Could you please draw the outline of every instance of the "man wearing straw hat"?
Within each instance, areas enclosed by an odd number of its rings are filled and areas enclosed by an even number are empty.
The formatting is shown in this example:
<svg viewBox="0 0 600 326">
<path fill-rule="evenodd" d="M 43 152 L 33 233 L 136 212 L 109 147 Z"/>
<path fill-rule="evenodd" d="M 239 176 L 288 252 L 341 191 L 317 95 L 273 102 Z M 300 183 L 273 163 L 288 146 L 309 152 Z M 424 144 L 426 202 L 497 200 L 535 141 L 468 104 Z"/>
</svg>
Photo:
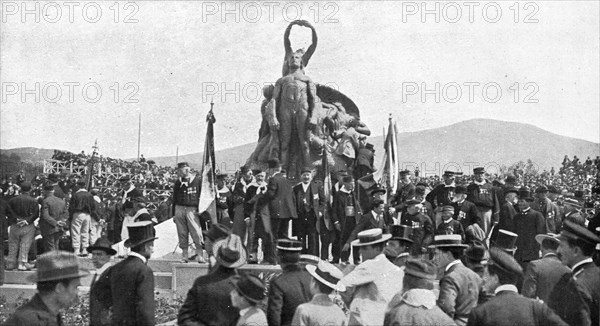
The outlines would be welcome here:
<svg viewBox="0 0 600 326">
<path fill-rule="evenodd" d="M 37 284 L 38 291 L 30 301 L 18 308 L 12 316 L 6 321 L 4 325 L 11 326 L 23 326 L 62 325 L 62 317 L 59 310 L 68 308 L 78 302 L 78 288 L 80 285 L 80 278 L 90 274 L 85 270 L 80 270 L 78 264 L 76 256 L 70 253 L 62 251 L 53 251 L 39 256 L 37 262 L 37 272 L 28 278 Z"/>
<path fill-rule="evenodd" d="M 561 278 L 565 275 L 570 273 L 569 268 L 562 264 L 557 254 L 557 250 L 560 243 L 558 235 L 551 233 L 546 234 L 539 234 L 535 236 L 535 240 L 540 244 L 542 254 L 542 258 L 537 260 L 531 261 L 526 270 L 522 287 L 521 294 L 526 297 L 533 298 L 538 298 L 544 302 L 548 302 L 548 298 L 552 290 Z"/>
<path fill-rule="evenodd" d="M 403 292 L 396 294 L 388 306 L 383 325 L 434 325 L 438 326 L 447 325 L 455 325 L 454 321 L 439 308 L 436 303 L 436 295 L 433 291 L 436 277 L 436 267 L 431 261 L 413 259 L 409 259 L 406 263 L 405 268 L 405 275 L 403 281 Z"/>
<path fill-rule="evenodd" d="M 241 238 L 236 234 L 230 234 L 226 238 L 216 241 L 213 245 L 213 254 L 216 258 L 217 264 L 215 270 L 206 275 L 198 277 L 190 289 L 184 302 L 180 309 L 178 316 L 178 325 L 234 325 L 240 316 L 239 309 L 232 305 L 230 294 L 235 288 L 232 282 L 234 276 L 236 276 L 236 269 L 246 263 L 247 256 L 247 252 L 243 245 Z"/>
<path fill-rule="evenodd" d="M 437 303 L 444 312 L 452 318 L 457 325 L 465 325 L 470 312 L 477 304 L 482 285 L 482 280 L 476 273 L 465 266 L 461 260 L 464 249 L 469 246 L 462 244 L 462 239 L 460 235 L 453 234 L 451 235 L 439 235 L 434 237 L 434 243 L 430 248 L 435 248 L 435 254 L 434 261 L 437 263 L 438 267 L 443 269 L 443 274 L 439 284 L 440 291 Z"/>
<path fill-rule="evenodd" d="M 127 258 L 114 266 L 111 272 L 111 289 L 113 306 L 112 325 L 137 325 L 141 326 L 154 325 L 155 321 L 154 284 L 154 277 L 152 269 L 147 266 L 147 262 L 150 258 L 153 252 L 154 247 L 155 233 L 152 222 L 148 221 L 136 222 L 128 226 L 129 236 L 124 245 L 132 249 Z"/>
<path fill-rule="evenodd" d="M 348 290 L 341 296 L 350 308 L 349 325 L 381 325 L 384 320 L 385 309 L 395 294 L 402 290 L 402 280 L 404 276 L 404 272 L 386 258 L 383 252 L 387 241 L 391 238 L 392 234 L 383 234 L 381 229 L 376 228 L 358 232 L 358 239 L 351 244 L 359 248 L 362 261 L 354 270 L 345 276 L 341 281 Z"/>
<path fill-rule="evenodd" d="M 325 261 L 319 261 L 317 265 L 307 265 L 306 269 L 312 277 L 310 285 L 311 291 L 313 296 L 311 301 L 298 306 L 293 317 L 292 325 L 297 326 L 346 325 L 347 319 L 340 307 L 330 299 L 329 295 L 335 290 L 341 292 L 345 291 L 345 287 L 339 282 L 344 274 L 335 266 Z"/>
</svg>

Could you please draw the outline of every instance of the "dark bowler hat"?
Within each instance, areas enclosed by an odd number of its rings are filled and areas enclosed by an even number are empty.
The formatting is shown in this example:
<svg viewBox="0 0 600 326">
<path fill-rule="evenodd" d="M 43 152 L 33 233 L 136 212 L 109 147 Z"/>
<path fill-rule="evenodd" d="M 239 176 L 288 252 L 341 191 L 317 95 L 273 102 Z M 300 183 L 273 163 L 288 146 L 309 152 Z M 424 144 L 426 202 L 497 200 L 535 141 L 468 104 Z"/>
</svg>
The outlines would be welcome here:
<svg viewBox="0 0 600 326">
<path fill-rule="evenodd" d="M 451 234 L 449 235 L 435 235 L 433 244 L 427 247 L 432 248 L 466 248 L 469 246 L 462 243 L 462 239 L 461 235 L 455 234 Z"/>
<path fill-rule="evenodd" d="M 366 149 L 372 150 L 374 149 L 374 145 L 370 143 L 367 143 L 365 146 Z"/>
<path fill-rule="evenodd" d="M 531 192 L 529 188 L 524 186 L 519 189 L 519 193 L 518 195 L 519 199 L 523 199 L 528 201 L 532 201 L 534 200 L 531 196 Z"/>
<path fill-rule="evenodd" d="M 188 168 L 189 168 L 189 164 L 186 162 L 179 162 L 177 165 L 177 169 Z"/>
<path fill-rule="evenodd" d="M 490 257 L 488 261 L 488 266 L 495 266 L 499 269 L 504 273 L 508 275 L 517 276 L 522 276 L 523 272 L 522 268 L 517 262 L 512 255 L 504 251 L 500 248 L 492 247 L 489 252 L 490 253 Z"/>
<path fill-rule="evenodd" d="M 465 250 L 465 257 L 475 262 L 480 263 L 483 261 L 486 253 L 486 248 L 484 244 L 480 241 L 476 240 L 470 245 L 470 247 Z"/>
<path fill-rule="evenodd" d="M 336 267 L 330 263 L 323 261 L 319 261 L 317 265 L 307 265 L 306 269 L 309 273 L 314 278 L 321 283 L 333 289 L 341 292 L 345 291 L 345 287 L 340 281 L 344 276 L 342 272 Z"/>
<path fill-rule="evenodd" d="M 442 208 L 442 212 L 450 212 L 454 213 L 455 210 L 453 206 L 451 205 L 444 205 Z"/>
<path fill-rule="evenodd" d="M 414 277 L 422 279 L 431 280 L 435 280 L 437 275 L 437 269 L 436 265 L 432 262 L 428 260 L 420 259 L 415 259 L 409 258 L 405 264 L 405 271 L 404 269 L 405 274 Z"/>
<path fill-rule="evenodd" d="M 231 229 L 227 226 L 223 224 L 217 224 L 215 225 L 211 225 L 208 231 L 204 231 L 202 232 L 204 236 L 208 238 L 214 242 L 215 241 L 226 238 L 230 233 L 231 235 Z"/>
<path fill-rule="evenodd" d="M 371 195 L 373 195 L 377 193 L 381 193 L 385 194 L 386 192 L 387 191 L 383 188 L 377 187 L 371 191 Z"/>
<path fill-rule="evenodd" d="M 444 176 L 452 177 L 458 175 L 462 175 L 462 172 L 446 171 L 444 171 Z"/>
<path fill-rule="evenodd" d="M 482 167 L 476 167 L 475 169 L 474 167 L 474 171 L 473 169 L 474 174 L 481 174 L 485 173 L 485 169 Z"/>
<path fill-rule="evenodd" d="M 52 173 L 48 175 L 47 180 L 51 182 L 58 182 L 59 180 L 59 176 L 57 174 L 53 173 Z"/>
<path fill-rule="evenodd" d="M 519 189 L 515 187 L 509 187 L 505 189 L 504 192 L 505 195 L 512 192 L 513 193 L 517 194 L 518 196 L 519 192 Z"/>
<path fill-rule="evenodd" d="M 600 242 L 600 238 L 591 231 L 584 227 L 568 220 L 565 220 L 562 226 L 562 229 L 559 238 L 561 240 L 566 239 L 570 239 L 582 241 L 586 243 L 594 245 Z"/>
<path fill-rule="evenodd" d="M 421 201 L 418 200 L 413 198 L 414 199 L 409 199 L 405 202 L 407 206 L 415 205 L 420 204 L 421 204 Z"/>
<path fill-rule="evenodd" d="M 235 234 L 231 234 L 224 239 L 216 241 L 213 246 L 213 254 L 220 265 L 229 268 L 236 268 L 245 264 L 247 257 L 247 252 L 243 244 L 241 238 Z"/>
<path fill-rule="evenodd" d="M 467 194 L 467 187 L 466 187 L 463 185 L 457 185 L 455 188 L 455 194 Z"/>
<path fill-rule="evenodd" d="M 224 173 L 220 173 L 216 175 L 216 179 L 219 180 L 223 180 L 227 178 L 228 176 L 228 174 Z"/>
<path fill-rule="evenodd" d="M 54 185 L 52 183 L 48 182 L 44 185 L 43 190 L 48 191 L 54 191 Z"/>
<path fill-rule="evenodd" d="M 508 252 L 512 252 L 516 251 L 517 247 L 516 246 L 516 242 L 518 235 L 512 232 L 503 229 L 499 229 L 497 237 L 493 245 L 495 247 L 497 247 Z"/>
<path fill-rule="evenodd" d="M 412 229 L 410 226 L 404 225 L 391 225 L 390 234 L 392 235 L 391 240 L 398 240 L 413 243 L 413 240 L 411 239 L 412 233 Z"/>
<path fill-rule="evenodd" d="M 393 236 L 390 234 L 384 234 L 380 228 L 374 228 L 363 231 L 359 232 L 357 236 L 358 238 L 350 243 L 353 246 L 364 246 L 371 245 L 384 242 L 390 239 Z"/>
<path fill-rule="evenodd" d="M 535 193 L 545 193 L 549 192 L 548 186 L 547 188 L 545 185 L 541 185 L 543 186 L 539 186 L 536 190 Z"/>
<path fill-rule="evenodd" d="M 83 179 L 79 179 L 76 183 L 76 185 L 81 186 L 85 186 L 87 185 L 87 181 L 86 180 L 82 178 Z"/>
<path fill-rule="evenodd" d="M 400 172 L 399 170 L 399 175 L 401 176 L 405 175 L 410 174 L 410 171 L 408 170 L 401 170 Z"/>
<path fill-rule="evenodd" d="M 265 294 L 266 288 L 265 284 L 258 276 L 248 273 L 244 273 L 240 276 L 235 276 L 231 282 L 239 294 L 248 300 L 252 302 L 257 303 L 261 301 L 265 298 Z"/>
<path fill-rule="evenodd" d="M 131 180 L 130 176 L 128 175 L 124 175 L 120 177 L 119 180 L 121 182 L 126 182 Z"/>
<path fill-rule="evenodd" d="M 515 183 L 517 182 L 516 177 L 512 175 L 508 175 L 505 179 L 505 182 L 508 183 Z"/>
<path fill-rule="evenodd" d="M 71 253 L 63 251 L 52 251 L 38 256 L 36 266 L 37 264 L 37 270 L 34 274 L 29 276 L 27 279 L 32 282 L 41 282 L 54 281 L 83 277 L 90 274 L 87 270 L 79 268 L 77 257 Z"/>
<path fill-rule="evenodd" d="M 129 238 L 124 242 L 125 247 L 133 248 L 144 244 L 151 241 L 153 241 L 158 238 L 155 235 L 155 231 L 151 221 L 144 221 L 140 222 L 135 222 L 128 226 Z"/>
<path fill-rule="evenodd" d="M 87 247 L 87 251 L 91 253 L 94 250 L 100 250 L 104 251 L 109 255 L 115 255 L 117 252 L 111 247 L 111 243 L 107 238 L 103 237 L 100 237 L 94 244 L 94 245 Z"/>
<path fill-rule="evenodd" d="M 268 168 L 272 169 L 276 169 L 282 166 L 281 165 L 280 161 L 276 158 L 273 158 L 273 159 L 268 160 L 267 165 L 268 163 Z"/>
<path fill-rule="evenodd" d="M 312 173 L 312 168 L 307 166 L 308 167 L 303 167 L 301 170 L 301 174 L 306 173 Z"/>
<path fill-rule="evenodd" d="M 302 251 L 303 247 L 302 248 L 302 243 L 299 241 L 287 239 L 279 239 L 277 242 L 276 248 L 280 250 L 287 251 L 291 251 L 298 252 Z"/>
</svg>

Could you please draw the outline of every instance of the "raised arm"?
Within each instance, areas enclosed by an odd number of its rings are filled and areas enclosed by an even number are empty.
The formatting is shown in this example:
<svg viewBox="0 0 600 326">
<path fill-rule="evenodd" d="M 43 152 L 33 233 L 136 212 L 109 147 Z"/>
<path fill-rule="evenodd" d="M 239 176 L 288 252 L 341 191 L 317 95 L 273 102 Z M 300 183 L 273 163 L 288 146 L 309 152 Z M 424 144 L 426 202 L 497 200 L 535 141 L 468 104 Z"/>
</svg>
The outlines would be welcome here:
<svg viewBox="0 0 600 326">
<path fill-rule="evenodd" d="M 304 67 L 306 67 L 307 66 L 310 59 L 314 53 L 316 49 L 318 40 L 317 34 L 315 28 L 307 21 L 302 21 L 302 22 L 301 26 L 305 26 L 311 29 L 312 33 L 312 40 L 311 45 L 310 45 L 305 53 L 302 58 Z"/>
</svg>

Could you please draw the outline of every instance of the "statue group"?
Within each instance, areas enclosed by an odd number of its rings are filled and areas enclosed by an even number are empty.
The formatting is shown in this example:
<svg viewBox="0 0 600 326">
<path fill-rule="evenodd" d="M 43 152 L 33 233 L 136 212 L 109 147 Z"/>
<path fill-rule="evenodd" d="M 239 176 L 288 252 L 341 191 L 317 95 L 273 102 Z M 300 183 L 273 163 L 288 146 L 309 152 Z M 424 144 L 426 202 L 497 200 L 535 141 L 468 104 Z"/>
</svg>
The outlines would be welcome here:
<svg viewBox="0 0 600 326">
<path fill-rule="evenodd" d="M 263 91 L 264 99 L 261 106 L 262 119 L 257 146 L 245 164 L 251 168 L 264 168 L 271 159 L 278 159 L 289 178 L 296 178 L 303 167 L 319 168 L 323 161 L 323 155 L 327 155 L 329 170 L 333 172 L 340 170 L 350 171 L 359 148 L 370 134 L 370 130 L 360 119 L 359 109 L 351 99 L 333 88 L 315 82 L 303 71 L 317 47 L 317 36 L 315 28 L 308 22 L 303 20 L 297 20 L 290 23 L 285 32 L 284 39 L 285 54 L 281 77 L 272 85 L 264 86 Z M 305 52 L 302 48 L 293 52 L 289 38 L 291 30 L 294 25 L 310 28 L 312 32 L 312 43 Z"/>
</svg>

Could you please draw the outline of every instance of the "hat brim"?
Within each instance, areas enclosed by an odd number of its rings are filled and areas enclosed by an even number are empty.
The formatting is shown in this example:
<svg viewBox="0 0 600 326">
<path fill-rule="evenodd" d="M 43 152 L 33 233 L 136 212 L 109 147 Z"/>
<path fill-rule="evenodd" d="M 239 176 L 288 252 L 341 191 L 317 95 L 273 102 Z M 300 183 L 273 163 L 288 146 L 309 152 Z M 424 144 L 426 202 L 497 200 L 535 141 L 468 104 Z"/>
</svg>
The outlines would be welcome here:
<svg viewBox="0 0 600 326">
<path fill-rule="evenodd" d="M 536 242 L 541 245 L 543 241 L 543 240 L 547 239 L 555 241 L 556 243 L 560 243 L 560 238 L 559 240 L 558 235 L 556 236 L 552 236 L 545 234 L 537 234 L 535 237 Z"/>
<path fill-rule="evenodd" d="M 138 243 L 131 243 L 129 238 L 124 242 L 124 246 L 128 248 L 133 248 L 149 242 L 153 241 L 159 238 L 157 237 L 154 237 L 146 239 L 136 242 Z"/>
<path fill-rule="evenodd" d="M 320 282 L 329 287 L 339 292 L 343 292 L 346 291 L 346 287 L 343 283 L 339 282 L 336 284 L 334 284 L 324 279 L 316 273 L 317 266 L 315 265 L 308 265 L 307 264 L 306 269 L 311 276 L 316 279 Z"/>
<path fill-rule="evenodd" d="M 415 242 L 414 241 L 410 239 L 401 237 L 391 237 L 390 240 L 397 240 L 401 241 L 410 242 L 411 244 Z"/>
<path fill-rule="evenodd" d="M 223 261 L 219 256 L 218 252 L 225 242 L 227 238 L 223 238 L 216 241 L 213 245 L 213 254 L 216 259 L 220 265 L 221 265 L 228 268 L 236 268 L 241 266 L 247 263 L 247 253 L 246 248 L 242 245 L 240 249 L 240 257 L 237 261 L 233 262 L 232 263 Z"/>
<path fill-rule="evenodd" d="M 468 248 L 469 246 L 465 244 L 441 244 L 437 245 L 429 245 L 428 248 Z"/>
<path fill-rule="evenodd" d="M 100 250 L 104 251 L 109 255 L 114 255 L 118 252 L 112 248 L 102 247 L 91 246 L 87 248 L 87 252 L 91 253 L 94 250 Z"/>
<path fill-rule="evenodd" d="M 254 303 L 259 303 L 263 301 L 264 299 L 264 297 L 260 299 L 254 298 L 251 297 L 244 293 L 239 287 L 237 283 L 239 279 L 237 278 L 232 280 L 231 279 L 231 283 L 239 294 L 245 298 L 245 299 Z"/>
<path fill-rule="evenodd" d="M 85 269 L 79 269 L 78 273 L 76 274 L 69 274 L 65 275 L 63 274 L 57 275 L 53 277 L 48 277 L 40 279 L 39 280 L 37 276 L 37 272 L 33 274 L 28 276 L 27 279 L 28 281 L 33 283 L 42 282 L 55 281 L 59 280 L 72 279 L 84 277 L 90 275 L 89 271 Z"/>
<path fill-rule="evenodd" d="M 367 242 L 360 242 L 360 239 L 357 239 L 351 242 L 351 245 L 354 246 L 360 247 L 363 246 L 371 245 L 387 241 L 393 236 L 390 234 L 382 234 L 382 238 L 373 241 Z"/>
<path fill-rule="evenodd" d="M 286 247 L 276 246 L 276 249 L 284 251 L 297 252 L 303 251 L 301 250 L 304 248 L 300 247 Z"/>
</svg>

